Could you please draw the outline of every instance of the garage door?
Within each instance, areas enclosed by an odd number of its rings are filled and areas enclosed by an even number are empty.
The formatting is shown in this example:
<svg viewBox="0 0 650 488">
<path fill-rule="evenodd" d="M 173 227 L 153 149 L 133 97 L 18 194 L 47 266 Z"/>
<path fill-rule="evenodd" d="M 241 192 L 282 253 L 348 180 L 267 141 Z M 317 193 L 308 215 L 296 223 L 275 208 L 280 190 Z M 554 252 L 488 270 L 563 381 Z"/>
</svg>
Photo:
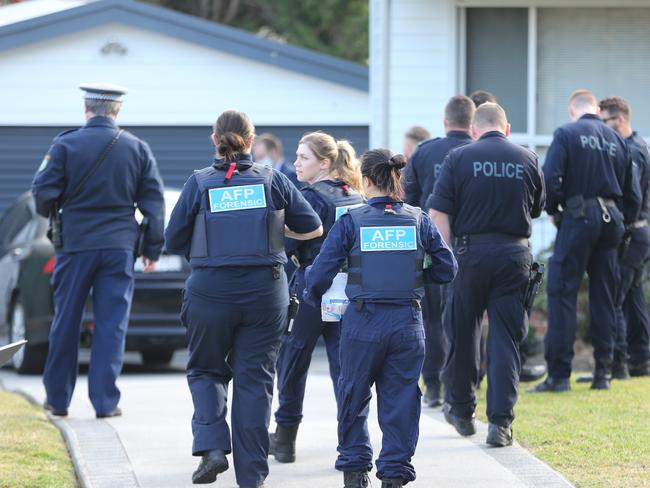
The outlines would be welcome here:
<svg viewBox="0 0 650 488">
<path fill-rule="evenodd" d="M 149 143 L 158 161 L 161 173 L 166 186 L 180 188 L 193 170 L 207 166 L 211 161 L 213 149 L 210 139 L 210 127 L 124 127 Z M 66 128 L 56 127 L 0 127 L 0 214 L 20 194 L 30 188 L 31 180 L 54 136 Z M 357 151 L 362 152 L 368 148 L 368 128 L 364 126 L 340 127 L 257 127 L 258 134 L 265 132 L 273 133 L 283 141 L 286 159 L 292 161 L 297 142 L 304 133 L 319 129 L 332 134 L 335 138 L 345 138 L 351 141 Z"/>
</svg>

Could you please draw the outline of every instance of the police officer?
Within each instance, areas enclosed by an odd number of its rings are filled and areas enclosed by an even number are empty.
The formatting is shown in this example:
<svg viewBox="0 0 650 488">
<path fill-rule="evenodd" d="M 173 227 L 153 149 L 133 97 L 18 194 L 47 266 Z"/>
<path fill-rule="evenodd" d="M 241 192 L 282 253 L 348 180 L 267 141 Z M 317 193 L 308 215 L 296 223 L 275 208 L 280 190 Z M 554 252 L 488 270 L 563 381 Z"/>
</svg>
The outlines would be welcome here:
<svg viewBox="0 0 650 488">
<path fill-rule="evenodd" d="M 629 225 L 626 238 L 626 243 L 621 250 L 620 261 L 620 270 L 621 280 L 620 291 L 617 296 L 617 329 L 612 370 L 612 377 L 616 379 L 625 379 L 631 376 L 650 376 L 650 319 L 644 291 L 644 265 L 650 256 L 650 230 L 648 226 L 648 218 L 650 214 L 650 154 L 644 139 L 631 129 L 631 110 L 628 103 L 622 97 L 612 97 L 599 101 L 601 119 L 625 139 L 631 151 L 634 175 L 640 186 L 642 205 L 637 220 Z"/>
<path fill-rule="evenodd" d="M 406 166 L 402 179 L 405 195 L 404 202 L 426 209 L 428 198 L 431 194 L 445 156 L 451 149 L 471 143 L 470 125 L 475 109 L 472 100 L 465 96 L 453 96 L 445 106 L 444 128 L 446 136 L 442 138 L 433 138 L 421 143 Z M 447 354 L 448 346 L 442 325 L 442 288 L 435 284 L 426 284 L 425 295 L 422 304 L 422 310 L 426 333 L 426 347 L 425 360 L 422 373 L 425 386 L 424 404 L 432 408 L 442 405 L 440 373 Z"/>
<path fill-rule="evenodd" d="M 328 357 L 330 374 L 335 388 L 340 371 L 339 354 L 339 324 L 335 322 L 322 322 L 320 309 L 304 303 L 300 306 L 290 335 L 284 335 L 278 358 L 277 367 L 279 407 L 275 413 L 277 426 L 275 434 L 271 434 L 271 452 L 279 462 L 295 462 L 295 442 L 299 425 L 302 419 L 302 410 L 308 371 L 313 351 L 320 336 L 324 339 Z M 354 149 L 347 141 L 335 140 L 331 135 L 321 132 L 313 132 L 302 137 L 297 148 L 295 164 L 298 180 L 309 185 L 302 189 L 302 194 L 319 216 L 324 226 L 324 237 L 347 207 L 363 204 L 364 200 L 361 194 L 361 174 Z M 322 236 L 308 241 L 291 241 L 287 246 L 287 251 L 293 254 L 300 265 L 289 288 L 299 296 L 303 294 L 305 270 L 317 256 L 324 240 Z"/>
<path fill-rule="evenodd" d="M 545 339 L 545 356 L 548 366 L 548 377 L 529 392 L 557 392 L 570 390 L 569 381 L 576 328 L 576 310 L 577 294 L 586 269 L 589 279 L 590 324 L 596 367 L 591 389 L 609 389 L 616 317 L 615 298 L 618 287 L 617 250 L 624 231 L 624 221 L 630 223 L 637 220 L 640 204 L 640 194 L 633 184 L 630 152 L 624 140 L 600 120 L 598 102 L 589 90 L 577 90 L 569 98 L 569 112 L 572 122 L 557 129 L 546 157 L 544 171 L 548 192 L 546 209 L 558 228 L 554 252 L 549 261 L 547 286 L 548 302 L 548 329 Z"/>
<path fill-rule="evenodd" d="M 435 187 L 431 204 L 434 221 L 446 239 L 452 231 L 455 238 L 454 250 L 459 264 L 459 272 L 451 288 L 445 327 L 451 343 L 450 353 L 443 371 L 445 394 L 444 414 L 447 421 L 462 435 L 473 435 L 476 431 L 474 420 L 479 369 L 479 353 L 478 348 L 481 321 L 486 308 L 490 325 L 487 341 L 488 372 L 487 413 L 489 428 L 486 443 L 500 447 L 512 444 L 513 410 L 517 397 L 520 362 L 519 345 L 526 335 L 527 323 L 523 300 L 528 283 L 532 258 L 528 243 L 531 232 L 531 219 L 540 215 L 545 201 L 544 180 L 535 154 L 506 140 L 510 130 L 505 113 L 499 105 L 487 102 L 476 109 L 471 131 L 478 142 L 455 149 L 448 154 Z"/>
<path fill-rule="evenodd" d="M 229 109 L 221 114 L 214 125 L 212 139 L 219 155 L 212 165 L 197 171 L 188 179 L 173 211 L 165 234 L 167 252 L 188 257 L 192 270 L 185 287 L 181 319 L 188 329 L 189 356 L 187 378 L 194 405 L 192 454 L 203 457 L 192 478 L 194 483 L 212 483 L 218 474 L 229 468 L 226 454 L 233 452 L 237 483 L 244 488 L 261 487 L 268 474 L 269 423 L 276 358 L 281 336 L 286 326 L 289 301 L 287 279 L 282 267 L 286 262 L 284 235 L 298 239 L 312 239 L 322 234 L 321 221 L 302 195 L 284 175 L 270 167 L 253 163 L 250 154 L 255 128 L 245 113 Z M 232 435 L 226 419 L 228 383 L 233 379 Z"/>
<path fill-rule="evenodd" d="M 348 210 L 333 226 L 306 278 L 305 301 L 317 305 L 346 260 L 349 266 L 346 292 L 351 302 L 342 319 L 340 349 L 341 371 L 337 385 L 339 454 L 335 467 L 344 473 L 345 488 L 367 487 L 372 466 L 372 451 L 367 426 L 368 410 L 373 382 L 376 386 L 379 423 L 383 432 L 382 450 L 376 462 L 378 478 L 382 480 L 382 488 L 397 488 L 415 479 L 415 471 L 410 461 L 416 448 L 420 411 L 420 393 L 418 381 L 424 358 L 424 332 L 419 303 L 424 294 L 423 285 L 425 279 L 440 283 L 451 282 L 457 269 L 453 255 L 427 216 L 420 210 L 401 202 L 400 171 L 407 163 L 402 155 L 393 156 L 387 149 L 370 150 L 362 156 L 363 192 L 369 197 L 368 204 Z M 423 271 L 425 252 L 431 261 L 430 266 Z"/>
<path fill-rule="evenodd" d="M 56 262 L 52 281 L 55 313 L 49 337 L 49 350 L 43 378 L 47 396 L 46 406 L 54 415 L 65 416 L 74 390 L 78 367 L 77 361 L 81 320 L 89 292 L 92 287 L 94 327 L 88 380 L 90 399 L 98 418 L 120 415 L 120 392 L 115 383 L 122 367 L 125 338 L 133 290 L 134 247 L 138 238 L 138 225 L 134 216 L 134 204 L 148 221 L 144 239 L 143 259 L 146 272 L 153 271 L 163 245 L 164 200 L 162 183 L 155 160 L 147 144 L 129 133 L 119 129 L 115 122 L 126 88 L 107 84 L 88 84 L 80 87 L 85 93 L 86 126 L 59 134 L 54 140 L 34 178 L 32 188 L 38 213 L 62 222 L 62 242 L 55 242 Z"/>
</svg>

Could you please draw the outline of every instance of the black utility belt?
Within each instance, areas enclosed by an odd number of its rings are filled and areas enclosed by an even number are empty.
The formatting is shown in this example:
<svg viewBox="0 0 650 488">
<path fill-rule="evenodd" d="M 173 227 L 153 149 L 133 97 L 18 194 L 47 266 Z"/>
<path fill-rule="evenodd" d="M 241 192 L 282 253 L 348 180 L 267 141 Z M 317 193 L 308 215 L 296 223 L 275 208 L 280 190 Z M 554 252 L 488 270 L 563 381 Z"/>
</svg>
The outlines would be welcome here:
<svg viewBox="0 0 650 488">
<path fill-rule="evenodd" d="M 617 203 L 613 200 L 605 197 L 587 198 L 586 199 L 581 195 L 576 195 L 566 200 L 566 201 L 563 205 L 563 211 L 567 213 L 576 219 L 581 219 L 585 217 L 584 209 L 591 207 L 600 207 L 602 218 L 605 223 L 609 223 L 611 220 L 611 216 L 607 207 L 615 207 Z"/>
<path fill-rule="evenodd" d="M 529 241 L 526 237 L 521 237 L 508 234 L 498 233 L 481 233 L 477 234 L 467 234 L 455 238 L 455 247 L 464 247 L 475 244 L 519 244 L 528 247 L 529 245 Z"/>
</svg>

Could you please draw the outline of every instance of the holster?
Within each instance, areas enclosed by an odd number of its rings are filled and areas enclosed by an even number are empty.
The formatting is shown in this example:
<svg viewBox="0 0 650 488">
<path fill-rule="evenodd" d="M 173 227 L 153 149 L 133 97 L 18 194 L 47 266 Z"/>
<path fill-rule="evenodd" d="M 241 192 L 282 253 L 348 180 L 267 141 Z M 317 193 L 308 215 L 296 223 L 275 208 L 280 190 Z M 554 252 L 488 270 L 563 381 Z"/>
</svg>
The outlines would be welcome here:
<svg viewBox="0 0 650 488">
<path fill-rule="evenodd" d="M 528 284 L 524 296 L 524 308 L 530 316 L 535 297 L 539 291 L 543 281 L 543 277 L 545 270 L 544 264 L 534 262 L 531 267 Z"/>
<path fill-rule="evenodd" d="M 60 214 L 58 202 L 55 202 L 49 217 L 49 226 L 46 234 L 51 243 L 57 251 L 63 247 L 62 228 L 61 214 Z"/>
<path fill-rule="evenodd" d="M 134 254 L 136 259 L 142 256 L 144 251 L 145 240 L 146 234 L 149 224 L 148 218 L 145 216 L 139 226 L 138 232 L 138 236 L 135 247 Z"/>
</svg>

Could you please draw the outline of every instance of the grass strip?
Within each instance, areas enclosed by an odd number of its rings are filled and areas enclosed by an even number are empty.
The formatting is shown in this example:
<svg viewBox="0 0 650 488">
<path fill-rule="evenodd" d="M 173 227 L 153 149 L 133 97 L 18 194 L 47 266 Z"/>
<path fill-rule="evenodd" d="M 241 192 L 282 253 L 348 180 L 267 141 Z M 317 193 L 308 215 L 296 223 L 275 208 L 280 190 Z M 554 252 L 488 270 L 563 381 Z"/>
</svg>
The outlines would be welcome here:
<svg viewBox="0 0 650 488">
<path fill-rule="evenodd" d="M 529 394 L 524 391 L 530 384 L 521 384 L 519 400 L 515 408 L 516 419 L 513 424 L 515 439 L 538 457 L 563 474 L 579 488 L 605 487 L 650 488 L 650 378 L 635 378 L 625 381 L 613 381 L 611 391 L 591 391 L 588 383 L 577 383 L 573 378 L 570 392 L 556 394 L 552 393 Z M 477 394 L 477 417 L 486 422 L 485 385 Z"/>
<path fill-rule="evenodd" d="M 65 488 L 78 486 L 69 454 L 59 431 L 47 418 L 42 409 L 32 404 L 20 395 L 0 391 L 0 488 L 27 488 L 42 487 Z"/>
</svg>

